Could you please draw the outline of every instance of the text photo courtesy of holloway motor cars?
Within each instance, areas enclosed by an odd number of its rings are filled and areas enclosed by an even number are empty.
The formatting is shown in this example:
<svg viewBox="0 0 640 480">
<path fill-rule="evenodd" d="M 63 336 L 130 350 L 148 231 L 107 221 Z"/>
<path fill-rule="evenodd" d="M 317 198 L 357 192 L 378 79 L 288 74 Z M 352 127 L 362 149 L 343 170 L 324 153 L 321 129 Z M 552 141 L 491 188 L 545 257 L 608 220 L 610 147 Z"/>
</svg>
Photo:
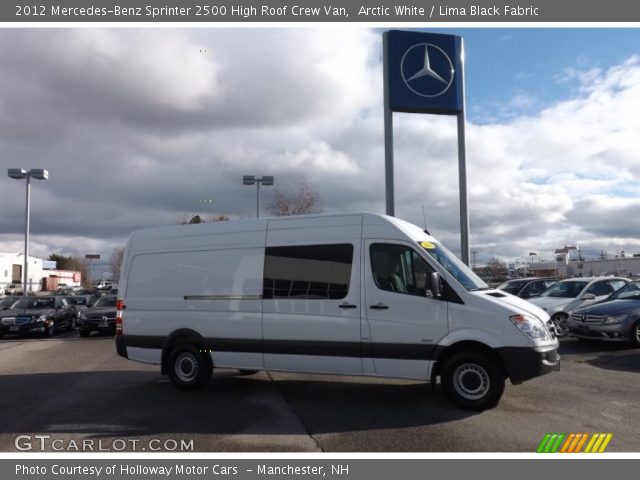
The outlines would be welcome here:
<svg viewBox="0 0 640 480">
<path fill-rule="evenodd" d="M 6 175 L 1 179 L 0 292 L 0 409 L 0 452 L 438 452 L 583 453 L 640 452 L 640 419 L 636 414 L 640 364 L 640 194 L 637 148 L 640 86 L 640 30 L 629 28 L 340 28 L 316 25 L 303 28 L 174 28 L 0 28 L 0 58 L 0 154 Z"/>
</svg>

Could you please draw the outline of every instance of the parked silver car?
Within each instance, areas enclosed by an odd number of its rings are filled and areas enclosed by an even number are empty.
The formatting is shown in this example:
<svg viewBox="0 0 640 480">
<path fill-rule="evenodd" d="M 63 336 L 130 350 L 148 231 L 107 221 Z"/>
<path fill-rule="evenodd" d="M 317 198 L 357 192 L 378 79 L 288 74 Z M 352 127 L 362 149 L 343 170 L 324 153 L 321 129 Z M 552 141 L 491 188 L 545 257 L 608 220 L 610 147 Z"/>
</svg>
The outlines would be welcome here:
<svg viewBox="0 0 640 480">
<path fill-rule="evenodd" d="M 568 333 L 567 322 L 570 313 L 576 309 L 588 306 L 605 299 L 610 295 L 624 286 L 629 280 L 622 277 L 579 277 L 562 280 L 548 289 L 539 296 L 528 300 L 546 311 L 550 316 L 558 337 L 563 337 Z"/>
</svg>

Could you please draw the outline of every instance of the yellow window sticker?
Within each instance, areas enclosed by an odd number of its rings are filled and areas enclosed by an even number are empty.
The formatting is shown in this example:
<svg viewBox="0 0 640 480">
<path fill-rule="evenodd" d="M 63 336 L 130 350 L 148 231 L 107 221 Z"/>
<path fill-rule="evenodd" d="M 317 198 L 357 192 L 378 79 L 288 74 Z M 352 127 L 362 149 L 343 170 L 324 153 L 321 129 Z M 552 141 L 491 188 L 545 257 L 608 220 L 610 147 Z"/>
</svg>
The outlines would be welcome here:
<svg viewBox="0 0 640 480">
<path fill-rule="evenodd" d="M 424 241 L 420 243 L 421 246 L 426 249 L 434 249 L 435 247 L 436 246 L 432 243 L 427 241 Z"/>
</svg>

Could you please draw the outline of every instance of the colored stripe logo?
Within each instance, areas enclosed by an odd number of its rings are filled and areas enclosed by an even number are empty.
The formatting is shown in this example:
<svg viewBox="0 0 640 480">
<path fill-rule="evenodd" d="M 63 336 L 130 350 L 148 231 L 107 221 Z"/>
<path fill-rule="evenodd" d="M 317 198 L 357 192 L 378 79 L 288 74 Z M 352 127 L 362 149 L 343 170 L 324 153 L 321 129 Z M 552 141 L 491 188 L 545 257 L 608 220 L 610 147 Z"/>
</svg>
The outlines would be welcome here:
<svg viewBox="0 0 640 480">
<path fill-rule="evenodd" d="M 603 453 L 614 435 L 610 433 L 546 433 L 535 452 L 540 453 Z"/>
</svg>

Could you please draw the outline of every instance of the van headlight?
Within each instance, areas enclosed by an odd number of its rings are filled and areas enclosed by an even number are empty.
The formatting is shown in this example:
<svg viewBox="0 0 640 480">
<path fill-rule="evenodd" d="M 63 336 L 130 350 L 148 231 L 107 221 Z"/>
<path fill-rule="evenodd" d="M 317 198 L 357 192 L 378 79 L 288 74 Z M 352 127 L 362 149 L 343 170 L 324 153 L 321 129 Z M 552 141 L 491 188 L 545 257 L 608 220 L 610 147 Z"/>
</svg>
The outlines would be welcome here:
<svg viewBox="0 0 640 480">
<path fill-rule="evenodd" d="M 534 317 L 523 315 L 515 315 L 510 317 L 510 319 L 515 326 L 525 335 L 531 339 L 541 341 L 550 340 L 549 332 L 542 322 L 542 321 Z"/>
</svg>

